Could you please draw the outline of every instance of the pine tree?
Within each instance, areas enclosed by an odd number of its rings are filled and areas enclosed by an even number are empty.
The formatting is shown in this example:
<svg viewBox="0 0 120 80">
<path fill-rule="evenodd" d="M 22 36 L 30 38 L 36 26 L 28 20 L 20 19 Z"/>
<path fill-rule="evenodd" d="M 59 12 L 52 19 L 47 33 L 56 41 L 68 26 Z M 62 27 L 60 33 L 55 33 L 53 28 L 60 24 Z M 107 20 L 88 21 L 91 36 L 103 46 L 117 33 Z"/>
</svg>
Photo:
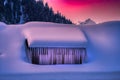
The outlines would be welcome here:
<svg viewBox="0 0 120 80">
<path fill-rule="evenodd" d="M 44 5 L 42 1 L 37 1 L 37 2 L 34 0 L 0 0 L 0 21 L 2 21 L 8 24 L 20 24 L 31 21 L 38 21 L 51 22 L 60 23 L 71 24 L 73 23 L 69 20 L 64 17 L 66 16 L 62 16 L 61 13 L 57 12 L 58 13 L 54 13 L 53 11 L 51 7 L 50 9 L 47 3 Z"/>
<path fill-rule="evenodd" d="M 11 8 L 10 0 L 9 0 L 5 3 L 7 4 L 4 4 L 4 9 L 5 7 L 4 12 L 4 16 L 7 24 L 10 24 L 11 22 L 12 17 L 11 14 L 12 16 L 11 11 L 12 13 Z M 9 16 L 8 14 L 9 12 Z"/>
<path fill-rule="evenodd" d="M 21 12 L 20 11 L 20 7 L 21 3 L 20 5 L 20 0 L 12 0 L 13 4 L 12 16 L 12 20 L 13 24 L 19 23 Z"/>
<path fill-rule="evenodd" d="M 3 16 L 4 12 L 4 0 L 0 0 L 0 21 L 3 21 L 4 23 L 4 14 Z"/>
<path fill-rule="evenodd" d="M 19 22 L 20 16 L 20 0 L 4 0 L 4 16 L 7 24 L 15 24 Z M 9 16 L 8 14 L 9 12 Z"/>
</svg>

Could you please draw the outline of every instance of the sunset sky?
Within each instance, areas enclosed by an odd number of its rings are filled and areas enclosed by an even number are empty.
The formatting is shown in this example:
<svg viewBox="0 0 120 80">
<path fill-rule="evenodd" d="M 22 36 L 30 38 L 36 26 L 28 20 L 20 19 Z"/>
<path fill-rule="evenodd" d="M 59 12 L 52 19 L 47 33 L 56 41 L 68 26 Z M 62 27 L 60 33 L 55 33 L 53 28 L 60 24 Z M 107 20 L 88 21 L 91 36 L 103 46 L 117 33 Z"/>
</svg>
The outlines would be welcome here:
<svg viewBox="0 0 120 80">
<path fill-rule="evenodd" d="M 60 12 L 68 18 L 72 20 L 73 22 L 77 23 L 79 21 L 83 21 L 89 18 L 90 18 L 96 22 L 99 23 L 107 21 L 116 20 L 120 20 L 120 0 L 44 0 L 44 2 L 48 2 L 49 6 L 53 8 L 54 11 L 58 11 Z"/>
</svg>

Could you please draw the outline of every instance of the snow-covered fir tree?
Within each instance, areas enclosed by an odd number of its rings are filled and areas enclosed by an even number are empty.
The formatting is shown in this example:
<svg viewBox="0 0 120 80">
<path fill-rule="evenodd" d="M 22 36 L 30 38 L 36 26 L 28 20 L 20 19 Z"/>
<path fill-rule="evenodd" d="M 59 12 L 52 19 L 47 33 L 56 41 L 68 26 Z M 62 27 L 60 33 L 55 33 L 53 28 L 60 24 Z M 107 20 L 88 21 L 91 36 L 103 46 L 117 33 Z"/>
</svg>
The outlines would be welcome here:
<svg viewBox="0 0 120 80">
<path fill-rule="evenodd" d="M 31 21 L 37 21 L 52 22 L 59 23 L 72 24 L 72 22 L 70 20 L 65 18 L 65 16 L 62 16 L 61 13 L 58 12 L 56 13 L 53 12 L 52 8 L 49 7 L 47 3 L 46 2 L 44 6 L 44 2 L 43 4 L 42 0 L 36 0 L 38 1 L 34 0 L 0 0 L 0 21 L 4 22 L 8 24 L 20 24 Z"/>
</svg>

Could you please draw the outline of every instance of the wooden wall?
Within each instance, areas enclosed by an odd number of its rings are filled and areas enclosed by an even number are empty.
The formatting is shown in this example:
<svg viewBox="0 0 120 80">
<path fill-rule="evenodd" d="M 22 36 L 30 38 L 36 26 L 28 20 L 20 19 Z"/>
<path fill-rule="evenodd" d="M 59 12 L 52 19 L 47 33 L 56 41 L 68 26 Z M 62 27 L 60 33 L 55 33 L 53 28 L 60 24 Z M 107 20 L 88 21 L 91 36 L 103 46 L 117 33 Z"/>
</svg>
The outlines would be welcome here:
<svg viewBox="0 0 120 80">
<path fill-rule="evenodd" d="M 28 59 L 30 63 L 35 64 L 46 65 L 61 64 L 80 64 L 84 63 L 86 58 L 87 58 L 86 48 L 57 48 L 59 47 L 55 48 L 57 47 L 52 48 L 48 47 L 29 47 L 27 43 L 26 44 L 26 54 Z"/>
</svg>

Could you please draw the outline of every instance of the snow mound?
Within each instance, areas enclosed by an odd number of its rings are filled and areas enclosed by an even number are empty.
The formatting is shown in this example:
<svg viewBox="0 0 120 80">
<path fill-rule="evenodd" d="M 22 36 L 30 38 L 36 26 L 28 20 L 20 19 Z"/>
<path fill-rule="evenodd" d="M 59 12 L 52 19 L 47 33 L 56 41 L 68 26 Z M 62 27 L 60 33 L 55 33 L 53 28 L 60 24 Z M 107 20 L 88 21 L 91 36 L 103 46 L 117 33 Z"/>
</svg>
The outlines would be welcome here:
<svg viewBox="0 0 120 80">
<path fill-rule="evenodd" d="M 53 26 L 57 27 L 68 26 L 68 27 L 71 26 L 76 26 L 72 24 L 62 24 L 49 22 L 43 22 L 35 21 L 31 21 L 33 22 L 28 22 L 24 24 L 24 27 L 27 27 L 25 28 L 30 27 L 35 27 L 33 26 L 38 27 L 44 27 L 42 26 L 47 27 Z"/>
<path fill-rule="evenodd" d="M 117 26 L 117 28 L 119 24 L 120 26 L 120 21 L 108 21 L 110 22 L 99 23 L 99 25 L 103 25 L 107 27 L 112 26 Z"/>
<path fill-rule="evenodd" d="M 119 37 L 120 31 L 120 21 L 109 21 L 111 22 L 107 22 L 95 25 L 91 25 L 90 29 L 88 26 L 82 27 L 84 31 L 87 36 L 88 42 L 89 40 L 88 44 L 89 42 L 88 51 L 89 53 L 88 54 L 92 53 L 92 57 L 93 55 L 96 60 L 95 61 L 95 62 L 100 65 L 109 66 L 108 68 L 110 69 L 111 67 L 111 70 L 118 69 L 120 69 L 117 67 L 120 67 L 119 56 L 120 58 L 120 35 Z"/>
<path fill-rule="evenodd" d="M 95 25 L 96 23 L 92 20 L 90 18 L 86 20 L 85 21 L 80 23 L 80 25 Z"/>
<path fill-rule="evenodd" d="M 1 22 L 0 23 L 0 31 L 5 29 L 7 25 L 5 23 Z"/>
</svg>

